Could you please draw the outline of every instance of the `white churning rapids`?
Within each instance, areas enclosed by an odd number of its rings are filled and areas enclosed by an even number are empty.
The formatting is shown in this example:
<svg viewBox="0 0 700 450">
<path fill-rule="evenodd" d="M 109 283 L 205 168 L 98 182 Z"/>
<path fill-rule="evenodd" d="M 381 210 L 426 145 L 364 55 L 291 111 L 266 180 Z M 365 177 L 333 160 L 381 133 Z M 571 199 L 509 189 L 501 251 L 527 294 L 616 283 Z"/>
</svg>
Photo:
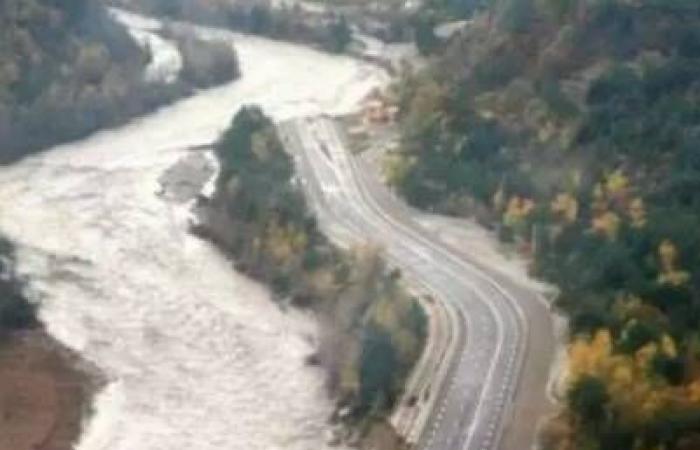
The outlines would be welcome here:
<svg viewBox="0 0 700 450">
<path fill-rule="evenodd" d="M 334 113 L 352 109 L 371 88 L 387 81 L 387 75 L 374 67 L 348 58 L 326 55 L 303 47 L 199 28 L 201 34 L 235 41 L 244 76 L 234 83 L 206 91 L 116 129 L 107 130 L 0 169 L 0 228 L 19 243 L 21 271 L 30 276 L 33 288 L 44 293 L 41 315 L 50 333 L 97 365 L 110 382 L 97 398 L 77 450 L 323 450 L 323 428 L 331 407 L 323 391 L 322 373 L 304 364 L 304 357 L 313 350 L 307 337 L 315 333 L 314 321 L 298 312 L 282 312 L 271 302 L 264 288 L 238 275 L 216 250 L 186 233 L 186 209 L 156 197 L 159 175 L 185 154 L 184 147 L 214 141 L 241 105 L 257 103 L 277 120 L 320 113 Z"/>
</svg>

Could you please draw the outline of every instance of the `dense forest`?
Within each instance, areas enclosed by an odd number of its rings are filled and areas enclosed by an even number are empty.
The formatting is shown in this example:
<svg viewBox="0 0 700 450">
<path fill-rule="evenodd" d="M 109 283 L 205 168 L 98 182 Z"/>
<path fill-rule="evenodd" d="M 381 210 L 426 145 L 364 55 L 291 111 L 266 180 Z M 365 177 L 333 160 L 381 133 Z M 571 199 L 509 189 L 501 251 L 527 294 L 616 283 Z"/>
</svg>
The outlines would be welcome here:
<svg viewBox="0 0 700 450">
<path fill-rule="evenodd" d="M 360 423 L 361 430 L 371 424 L 374 417 L 382 417 L 388 412 L 400 393 L 408 372 L 421 353 L 426 331 L 426 319 L 417 301 L 406 293 L 400 282 L 399 271 L 389 271 L 383 264 L 376 249 L 364 247 L 343 251 L 332 245 L 320 231 L 295 180 L 291 158 L 285 152 L 272 123 L 257 107 L 244 107 L 235 117 L 216 145 L 216 152 L 221 168 L 217 181 L 215 194 L 204 209 L 203 224 L 195 230 L 216 242 L 230 253 L 238 269 L 269 285 L 279 301 L 311 310 L 321 318 L 322 331 L 317 354 L 310 359 L 326 369 L 329 392 L 350 412 L 349 419 Z"/>
<path fill-rule="evenodd" d="M 544 448 L 562 450 L 690 450 L 700 448 L 700 2 L 679 0 L 516 0 L 463 2 L 432 0 L 423 14 L 431 21 L 471 18 L 465 29 L 448 43 L 437 45 L 431 31 L 415 36 L 433 62 L 427 70 L 406 74 L 395 90 L 401 109 L 402 146 L 385 158 L 385 177 L 415 206 L 455 215 L 474 217 L 497 230 L 501 238 L 532 257 L 532 272 L 556 284 L 562 291 L 557 303 L 570 317 L 571 344 L 569 350 L 567 408 L 544 429 Z"/>
<path fill-rule="evenodd" d="M 60 142 L 78 138 L 101 127 L 115 125 L 188 93 L 191 88 L 235 77 L 238 71 L 234 55 L 224 59 L 229 64 L 225 68 L 211 62 L 222 60 L 222 50 L 197 40 L 197 51 L 192 50 L 192 41 L 182 42 L 185 72 L 191 79 L 169 84 L 144 81 L 144 70 L 151 56 L 136 44 L 124 27 L 114 21 L 102 3 L 88 0 L 3 0 L 0 4 L 0 143 L 0 163 L 14 160 L 29 152 Z M 202 72 L 218 74 L 205 76 Z M 204 63 L 205 67 L 194 67 Z"/>
</svg>

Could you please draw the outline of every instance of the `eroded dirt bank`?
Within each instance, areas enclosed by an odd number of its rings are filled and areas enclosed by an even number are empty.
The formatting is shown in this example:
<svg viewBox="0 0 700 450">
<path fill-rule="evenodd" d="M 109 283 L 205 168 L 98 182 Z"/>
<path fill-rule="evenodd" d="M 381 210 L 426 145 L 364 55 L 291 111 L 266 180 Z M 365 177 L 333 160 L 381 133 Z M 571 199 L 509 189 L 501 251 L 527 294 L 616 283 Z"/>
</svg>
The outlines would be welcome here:
<svg viewBox="0 0 700 450">
<path fill-rule="evenodd" d="M 80 433 L 82 423 L 89 411 L 91 397 L 102 382 L 94 367 L 90 367 L 74 353 L 56 342 L 42 329 L 13 333 L 0 344 L 0 450 L 70 450 Z"/>
</svg>

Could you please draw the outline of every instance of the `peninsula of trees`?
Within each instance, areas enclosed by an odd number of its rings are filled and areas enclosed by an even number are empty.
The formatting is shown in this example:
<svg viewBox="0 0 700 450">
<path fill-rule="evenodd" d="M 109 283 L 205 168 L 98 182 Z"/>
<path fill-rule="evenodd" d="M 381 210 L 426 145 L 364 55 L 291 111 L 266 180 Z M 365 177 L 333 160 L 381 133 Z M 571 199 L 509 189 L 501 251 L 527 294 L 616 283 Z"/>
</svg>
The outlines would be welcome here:
<svg viewBox="0 0 700 450">
<path fill-rule="evenodd" d="M 363 247 L 345 252 L 334 246 L 320 231 L 295 180 L 292 160 L 284 150 L 273 124 L 258 107 L 244 107 L 235 117 L 216 145 L 216 154 L 220 165 L 215 194 L 201 212 L 203 222 L 196 231 L 212 240 L 229 252 L 237 269 L 269 285 L 279 301 L 310 310 L 320 318 L 322 330 L 317 354 L 311 359 L 326 370 L 328 390 L 349 413 L 348 419 L 366 432 L 376 418 L 387 414 L 398 397 L 409 371 L 421 353 L 427 325 L 423 311 L 415 299 L 403 289 L 399 272 L 386 269 L 375 248 Z"/>
</svg>

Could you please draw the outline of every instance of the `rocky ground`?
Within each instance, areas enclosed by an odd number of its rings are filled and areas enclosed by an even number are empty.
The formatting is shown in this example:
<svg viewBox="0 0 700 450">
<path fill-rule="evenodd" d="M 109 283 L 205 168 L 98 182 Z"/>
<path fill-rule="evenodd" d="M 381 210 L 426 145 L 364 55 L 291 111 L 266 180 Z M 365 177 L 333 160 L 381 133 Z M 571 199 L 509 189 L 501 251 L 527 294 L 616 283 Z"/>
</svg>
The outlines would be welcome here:
<svg viewBox="0 0 700 450">
<path fill-rule="evenodd" d="M 179 160 L 164 172 L 162 176 L 158 179 L 161 188 L 158 194 L 163 198 L 169 201 L 177 203 L 184 203 L 197 197 L 202 191 L 204 186 L 212 177 L 216 170 L 214 160 L 210 153 L 201 151 L 194 151 Z"/>
</svg>

